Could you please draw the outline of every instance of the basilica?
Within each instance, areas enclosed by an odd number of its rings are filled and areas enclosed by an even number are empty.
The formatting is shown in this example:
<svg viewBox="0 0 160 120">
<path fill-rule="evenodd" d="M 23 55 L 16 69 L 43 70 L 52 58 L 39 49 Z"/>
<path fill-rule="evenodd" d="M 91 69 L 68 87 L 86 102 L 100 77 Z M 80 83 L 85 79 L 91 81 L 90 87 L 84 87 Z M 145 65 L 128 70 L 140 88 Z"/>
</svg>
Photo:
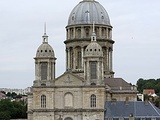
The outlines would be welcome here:
<svg viewBox="0 0 160 120">
<path fill-rule="evenodd" d="M 115 78 L 113 68 L 112 69 L 113 60 L 112 60 L 114 40 L 112 38 L 112 28 L 108 14 L 104 7 L 98 2 L 94 0 L 83 0 L 74 7 L 70 14 L 68 19 L 68 23 L 66 27 L 66 40 L 64 40 L 65 45 L 66 57 L 66 69 L 63 74 L 56 78 L 55 75 L 56 70 L 55 68 L 57 59 L 53 47 L 49 44 L 49 40 L 46 31 L 42 37 L 42 43 L 39 47 L 36 52 L 35 61 L 35 79 L 33 83 L 32 89 L 30 93 L 28 93 L 28 120 L 105 120 L 122 117 L 125 118 L 136 117 L 135 109 L 140 109 L 138 108 L 132 108 L 136 106 L 140 106 L 139 101 L 137 104 L 137 87 L 128 83 L 121 78 Z M 142 104 L 145 105 L 150 105 L 150 103 Z M 125 114 L 121 113 L 125 112 Z"/>
</svg>

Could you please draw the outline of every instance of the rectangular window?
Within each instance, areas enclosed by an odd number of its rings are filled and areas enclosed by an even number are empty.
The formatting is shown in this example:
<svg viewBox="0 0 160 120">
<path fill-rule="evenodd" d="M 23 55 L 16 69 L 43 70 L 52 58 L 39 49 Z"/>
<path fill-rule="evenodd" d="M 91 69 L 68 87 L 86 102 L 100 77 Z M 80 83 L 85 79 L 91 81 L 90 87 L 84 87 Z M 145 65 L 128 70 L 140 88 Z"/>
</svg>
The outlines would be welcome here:
<svg viewBox="0 0 160 120">
<path fill-rule="evenodd" d="M 43 95 L 41 97 L 41 108 L 46 108 L 46 97 L 47 96 Z"/>
<path fill-rule="evenodd" d="M 96 62 L 90 62 L 90 71 L 91 79 L 97 79 L 97 69 Z"/>
<path fill-rule="evenodd" d="M 90 99 L 90 103 L 91 107 L 96 107 L 96 95 L 92 94 Z"/>
<path fill-rule="evenodd" d="M 41 80 L 47 80 L 47 63 L 45 62 L 43 63 L 41 63 Z"/>
</svg>

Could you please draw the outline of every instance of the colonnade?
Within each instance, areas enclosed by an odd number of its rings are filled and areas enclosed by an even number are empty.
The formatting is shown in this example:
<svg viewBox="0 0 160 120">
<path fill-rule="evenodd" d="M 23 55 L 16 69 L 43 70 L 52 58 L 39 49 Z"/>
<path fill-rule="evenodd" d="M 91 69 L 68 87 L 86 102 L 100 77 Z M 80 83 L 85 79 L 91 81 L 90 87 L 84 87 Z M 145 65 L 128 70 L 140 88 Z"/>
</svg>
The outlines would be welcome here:
<svg viewBox="0 0 160 120">
<path fill-rule="evenodd" d="M 85 47 L 82 47 L 78 46 L 76 47 L 72 47 L 66 48 L 66 68 L 67 70 L 78 71 L 84 71 L 84 59 L 83 57 L 85 53 L 84 54 L 85 50 Z M 104 55 L 103 60 L 104 72 L 106 72 L 106 73 L 110 71 L 111 73 L 112 69 L 112 58 L 113 60 L 112 55 L 113 51 L 111 47 L 107 48 L 108 47 L 102 47 L 103 53 L 103 57 Z"/>
<path fill-rule="evenodd" d="M 69 27 L 66 29 L 67 33 L 66 35 L 67 40 L 70 39 L 79 39 L 86 38 L 90 38 L 91 35 L 93 31 L 93 26 L 77 26 L 75 27 Z M 105 26 L 107 27 L 103 27 L 97 26 L 99 27 L 95 27 L 95 31 L 97 36 L 97 39 L 112 39 L 112 31 L 111 27 Z"/>
</svg>

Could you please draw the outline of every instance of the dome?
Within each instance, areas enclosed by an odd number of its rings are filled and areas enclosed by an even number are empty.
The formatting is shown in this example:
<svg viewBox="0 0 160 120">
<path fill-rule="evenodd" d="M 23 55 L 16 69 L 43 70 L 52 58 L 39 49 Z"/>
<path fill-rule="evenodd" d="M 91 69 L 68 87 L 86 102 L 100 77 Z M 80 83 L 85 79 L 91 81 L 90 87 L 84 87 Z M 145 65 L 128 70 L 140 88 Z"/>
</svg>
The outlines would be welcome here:
<svg viewBox="0 0 160 120">
<path fill-rule="evenodd" d="M 53 49 L 47 42 L 43 42 L 39 47 L 36 54 L 36 57 L 50 57 L 54 58 L 55 57 Z"/>
<path fill-rule="evenodd" d="M 99 5 L 99 2 L 92 0 L 84 0 L 82 1 L 76 6 L 75 7 L 70 14 L 68 21 L 68 25 L 83 24 L 93 24 L 93 22 L 96 24 L 101 24 L 110 25 L 110 22 L 108 14 L 105 9 L 100 3 Z"/>
<path fill-rule="evenodd" d="M 102 48 L 96 41 L 92 41 L 87 47 L 85 50 L 85 56 L 103 56 Z"/>
</svg>

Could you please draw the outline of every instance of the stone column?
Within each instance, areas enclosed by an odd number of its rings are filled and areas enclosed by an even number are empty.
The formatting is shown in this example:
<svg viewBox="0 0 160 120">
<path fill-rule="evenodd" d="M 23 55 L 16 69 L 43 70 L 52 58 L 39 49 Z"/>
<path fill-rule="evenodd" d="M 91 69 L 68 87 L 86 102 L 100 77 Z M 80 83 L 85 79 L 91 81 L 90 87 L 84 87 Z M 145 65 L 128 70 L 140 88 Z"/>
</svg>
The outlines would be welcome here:
<svg viewBox="0 0 160 120">
<path fill-rule="evenodd" d="M 102 82 L 104 82 L 104 69 L 103 58 L 101 58 L 101 71 L 102 69 L 101 73 L 102 77 Z"/>
<path fill-rule="evenodd" d="M 100 83 L 100 78 L 101 80 L 100 76 L 101 77 L 100 71 L 101 73 L 100 68 L 100 63 L 101 62 L 97 61 L 97 70 L 96 75 L 97 73 L 96 77 L 97 76 L 96 84 L 99 85 Z"/>
<path fill-rule="evenodd" d="M 83 60 L 84 53 L 84 49 L 85 48 L 81 47 L 81 69 L 83 69 L 84 65 L 84 58 Z"/>
<path fill-rule="evenodd" d="M 73 31 L 73 39 L 75 39 L 76 35 L 76 28 L 74 26 Z"/>
<path fill-rule="evenodd" d="M 102 38 L 102 27 L 99 27 L 99 38 Z"/>
<path fill-rule="evenodd" d="M 110 39 L 112 39 L 112 28 L 110 31 Z"/>
<path fill-rule="evenodd" d="M 40 67 L 38 67 L 39 65 L 39 64 L 36 60 L 35 62 L 35 80 L 38 80 L 39 70 L 38 68 Z"/>
<path fill-rule="evenodd" d="M 53 79 L 55 79 L 55 60 L 53 63 Z"/>
<path fill-rule="evenodd" d="M 106 28 L 106 29 L 106 38 L 109 39 L 109 34 L 108 36 L 109 32 L 108 28 Z"/>
<path fill-rule="evenodd" d="M 90 74 L 91 70 L 90 69 L 90 64 L 88 60 L 87 61 L 87 66 L 86 70 L 87 78 L 87 84 L 89 85 L 91 77 Z"/>
<path fill-rule="evenodd" d="M 107 68 L 105 71 L 107 70 L 108 73 L 109 67 L 109 48 L 107 48 L 106 51 L 106 56 L 107 54 L 106 61 L 106 66 L 107 64 L 106 68 Z"/>
<path fill-rule="evenodd" d="M 67 47 L 65 51 L 66 51 L 66 72 L 68 68 L 68 52 Z"/>
<path fill-rule="evenodd" d="M 77 63 L 76 58 L 76 50 L 77 49 L 73 48 L 73 57 L 72 55 L 73 59 L 73 62 L 72 60 L 73 64 L 73 68 L 75 71 L 76 67 L 76 61 Z"/>
<path fill-rule="evenodd" d="M 70 54 L 70 48 L 68 48 L 67 51 L 67 69 L 68 69 L 72 68 L 70 66 L 70 56 L 71 52 Z"/>
<path fill-rule="evenodd" d="M 110 48 L 109 51 L 109 71 L 112 71 L 112 48 Z"/>
<path fill-rule="evenodd" d="M 84 38 L 84 26 L 82 26 L 81 29 L 81 38 Z"/>
<path fill-rule="evenodd" d="M 71 34 L 70 36 L 71 32 L 70 34 L 70 29 L 68 27 L 68 35 L 67 39 L 70 39 Z"/>
<path fill-rule="evenodd" d="M 51 75 L 52 77 L 51 71 L 52 65 L 50 60 L 48 60 L 48 72 L 47 70 L 48 74 L 47 72 L 48 75 L 47 80 L 51 80 Z"/>
<path fill-rule="evenodd" d="M 66 39 L 68 39 L 68 29 L 66 29 Z"/>
</svg>

